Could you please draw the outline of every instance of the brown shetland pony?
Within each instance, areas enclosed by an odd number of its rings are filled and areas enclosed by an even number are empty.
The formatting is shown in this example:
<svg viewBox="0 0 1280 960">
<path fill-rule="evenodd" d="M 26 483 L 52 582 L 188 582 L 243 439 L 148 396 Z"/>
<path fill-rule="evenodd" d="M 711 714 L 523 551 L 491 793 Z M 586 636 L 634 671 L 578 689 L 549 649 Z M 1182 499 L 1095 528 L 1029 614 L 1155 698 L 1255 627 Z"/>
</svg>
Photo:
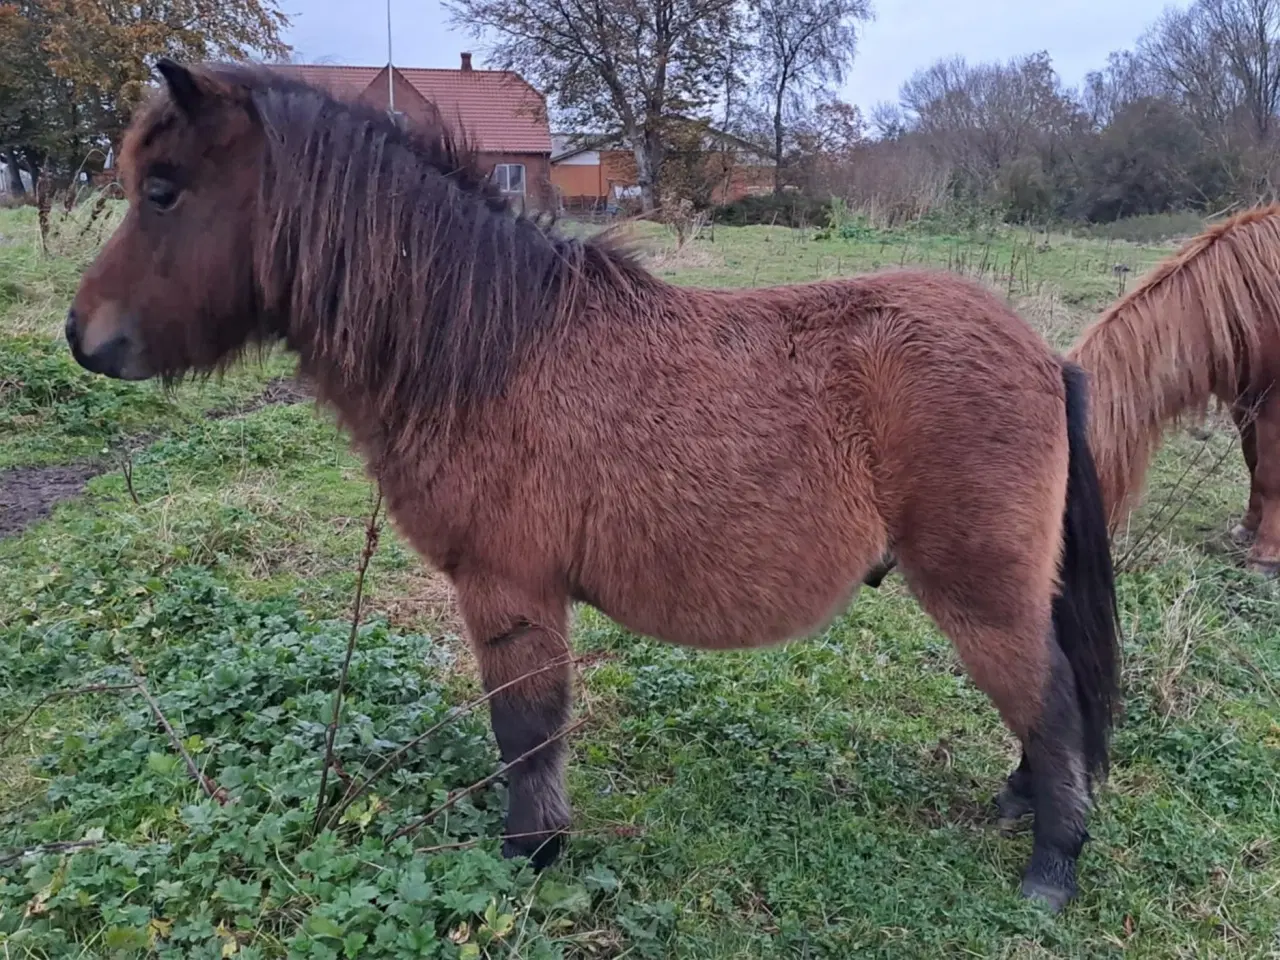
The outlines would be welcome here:
<svg viewBox="0 0 1280 960">
<path fill-rule="evenodd" d="M 570 819 L 561 739 L 572 701 L 565 635 L 571 602 L 588 602 L 635 632 L 708 649 L 776 644 L 816 630 L 844 607 L 876 560 L 892 546 L 909 584 L 1023 745 L 1023 757 L 998 799 L 1006 816 L 1035 812 L 1035 843 L 1021 890 L 1058 908 L 1074 894 L 1091 781 L 1105 774 L 1117 669 L 1114 591 L 1102 501 L 1086 438 L 1084 379 L 1006 307 L 975 285 L 950 275 L 914 272 L 734 293 L 666 286 L 609 242 L 567 239 L 509 212 L 444 129 L 405 133 L 383 115 L 258 68 L 188 67 L 162 62 L 164 89 L 135 116 L 120 157 L 130 212 L 84 277 L 67 320 L 66 337 L 79 364 L 110 377 L 140 379 L 218 369 L 248 345 L 284 341 L 366 458 L 399 527 L 422 555 L 451 578 L 487 689 L 495 738 L 510 769 L 507 855 L 531 855 L 538 867 L 554 860 Z"/>
<path fill-rule="evenodd" d="M 1239 542 L 1252 542 L 1248 564 L 1258 572 L 1280 573 L 1280 395 L 1275 386 L 1280 373 L 1280 205 L 1245 212 L 1210 228 L 1157 267 L 1086 330 L 1067 356 L 1087 370 L 1092 380 L 1090 438 L 1112 528 L 1124 520 L 1142 488 L 1147 468 L 1168 426 L 1182 418 L 1203 416 L 1212 397 L 1230 407 L 1238 427 L 1251 482 L 1247 511 L 1232 533 Z"/>
</svg>

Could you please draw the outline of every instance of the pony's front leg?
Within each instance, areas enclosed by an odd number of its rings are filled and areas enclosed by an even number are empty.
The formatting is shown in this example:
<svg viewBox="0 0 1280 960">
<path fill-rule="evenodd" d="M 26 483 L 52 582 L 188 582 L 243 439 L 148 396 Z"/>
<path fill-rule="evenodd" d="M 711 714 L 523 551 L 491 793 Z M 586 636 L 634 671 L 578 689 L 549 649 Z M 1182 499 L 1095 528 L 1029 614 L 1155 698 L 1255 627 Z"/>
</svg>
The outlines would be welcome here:
<svg viewBox="0 0 1280 960">
<path fill-rule="evenodd" d="M 572 653 L 565 634 L 568 600 L 535 595 L 510 583 L 486 579 L 461 579 L 456 585 L 460 610 L 466 623 L 485 691 L 490 695 L 491 722 L 503 764 L 514 764 L 508 772 L 508 806 L 503 854 L 507 857 L 529 856 L 537 870 L 550 865 L 558 857 L 571 817 L 564 776 L 566 744 L 558 737 L 569 717 L 572 697 Z"/>
</svg>

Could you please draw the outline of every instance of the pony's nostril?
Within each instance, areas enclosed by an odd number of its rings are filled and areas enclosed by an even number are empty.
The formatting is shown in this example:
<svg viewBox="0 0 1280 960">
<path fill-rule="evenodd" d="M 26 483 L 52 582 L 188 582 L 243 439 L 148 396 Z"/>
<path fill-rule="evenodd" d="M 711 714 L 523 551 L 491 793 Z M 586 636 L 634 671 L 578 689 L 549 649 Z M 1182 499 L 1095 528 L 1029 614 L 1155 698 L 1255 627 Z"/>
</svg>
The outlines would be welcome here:
<svg viewBox="0 0 1280 960">
<path fill-rule="evenodd" d="M 67 342 L 73 347 L 77 346 L 78 338 L 78 331 L 76 314 L 73 308 L 68 311 L 64 327 L 64 331 Z"/>
</svg>

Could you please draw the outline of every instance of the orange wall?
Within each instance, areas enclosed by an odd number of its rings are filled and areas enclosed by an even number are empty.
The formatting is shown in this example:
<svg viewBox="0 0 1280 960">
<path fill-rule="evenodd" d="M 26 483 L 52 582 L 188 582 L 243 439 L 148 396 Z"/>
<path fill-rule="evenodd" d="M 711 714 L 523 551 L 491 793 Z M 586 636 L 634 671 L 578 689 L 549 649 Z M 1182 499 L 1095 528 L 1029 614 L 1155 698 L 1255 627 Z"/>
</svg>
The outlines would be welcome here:
<svg viewBox="0 0 1280 960">
<path fill-rule="evenodd" d="M 634 155 L 627 151 L 600 151 L 601 165 L 579 165 L 553 164 L 551 170 L 552 182 L 562 197 L 583 198 L 587 197 L 608 198 L 612 185 L 634 186 L 638 180 Z M 738 164 L 733 167 L 727 183 L 719 182 L 713 191 L 713 201 L 720 204 L 734 201 L 748 195 L 772 191 L 773 168 L 768 166 Z"/>
<path fill-rule="evenodd" d="M 562 197 L 604 197 L 608 186 L 603 182 L 601 165 L 585 165 L 553 164 L 551 168 L 551 181 Z"/>
</svg>

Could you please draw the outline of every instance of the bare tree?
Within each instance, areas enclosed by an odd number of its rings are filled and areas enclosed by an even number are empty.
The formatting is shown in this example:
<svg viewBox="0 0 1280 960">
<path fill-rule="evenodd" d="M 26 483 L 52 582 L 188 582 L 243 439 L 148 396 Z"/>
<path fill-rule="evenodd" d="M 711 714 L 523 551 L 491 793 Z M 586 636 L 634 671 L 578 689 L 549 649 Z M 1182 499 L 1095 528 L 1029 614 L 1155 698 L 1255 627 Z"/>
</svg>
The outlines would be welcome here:
<svg viewBox="0 0 1280 960">
<path fill-rule="evenodd" d="M 1081 103 L 1094 130 L 1101 130 L 1109 126 L 1124 107 L 1139 101 L 1160 97 L 1165 92 L 1148 63 L 1143 57 L 1132 51 L 1119 51 L 1109 54 L 1106 68 L 1088 73 L 1081 94 Z"/>
<path fill-rule="evenodd" d="M 1280 0 L 1196 0 L 1187 10 L 1167 12 L 1143 38 L 1138 49 L 1161 85 L 1163 95 L 1173 100 L 1194 121 L 1209 150 L 1233 179 L 1232 194 L 1249 202 L 1268 202 L 1280 195 L 1280 139 L 1276 135 L 1280 101 Z"/>
<path fill-rule="evenodd" d="M 1280 0 L 1200 0 L 1199 9 L 1211 42 L 1219 49 L 1219 54 L 1234 82 L 1236 95 L 1247 111 L 1257 140 L 1262 143 L 1269 139 L 1280 103 Z"/>
<path fill-rule="evenodd" d="M 900 105 L 886 101 L 880 101 L 873 106 L 870 118 L 870 125 L 877 139 L 884 140 L 896 140 L 905 135 L 908 129 L 907 119 Z"/>
<path fill-rule="evenodd" d="M 1004 63 L 969 65 L 961 58 L 942 60 L 912 76 L 902 87 L 901 101 L 912 129 L 929 136 L 946 159 L 975 184 L 986 185 L 1003 166 L 1035 150 L 1050 149 L 1076 122 L 1076 106 L 1062 89 L 1047 54 L 1042 52 Z"/>
<path fill-rule="evenodd" d="M 725 65 L 735 46 L 725 41 L 742 33 L 739 0 L 446 0 L 453 22 L 488 40 L 488 52 L 503 68 L 516 70 L 545 93 L 565 120 L 582 129 L 623 137 L 634 154 L 644 207 L 652 211 L 658 197 L 664 153 L 664 128 L 674 118 L 709 106 L 722 91 Z"/>
<path fill-rule="evenodd" d="M 758 56 L 762 86 L 768 95 L 772 114 L 773 156 L 775 167 L 775 193 L 780 192 L 783 185 L 788 108 L 802 107 L 805 96 L 822 83 L 840 83 L 855 54 L 858 26 L 874 16 L 869 0 L 760 0 L 756 12 L 758 39 Z"/>
<path fill-rule="evenodd" d="M 1206 135 L 1221 137 L 1230 125 L 1230 120 L 1241 101 L 1241 93 L 1207 18 L 1203 4 L 1196 4 L 1186 10 L 1168 9 L 1140 41 L 1138 51 L 1165 92 L 1178 101 Z"/>
</svg>

